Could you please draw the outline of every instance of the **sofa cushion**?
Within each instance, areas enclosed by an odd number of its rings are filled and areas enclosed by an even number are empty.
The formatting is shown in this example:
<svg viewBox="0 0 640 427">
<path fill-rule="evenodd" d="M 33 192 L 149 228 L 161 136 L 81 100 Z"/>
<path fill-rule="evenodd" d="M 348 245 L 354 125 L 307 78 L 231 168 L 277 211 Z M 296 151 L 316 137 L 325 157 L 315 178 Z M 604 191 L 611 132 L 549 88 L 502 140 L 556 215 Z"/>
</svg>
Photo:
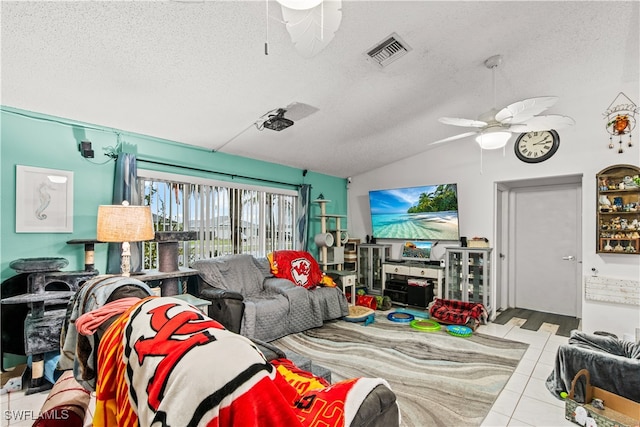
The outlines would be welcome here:
<svg viewBox="0 0 640 427">
<path fill-rule="evenodd" d="M 265 277 L 273 277 L 273 274 L 271 270 L 271 264 L 270 260 L 266 257 L 257 257 L 259 258 L 255 258 L 256 263 L 262 272 Z"/>
<path fill-rule="evenodd" d="M 193 268 L 197 269 L 201 278 L 211 286 L 238 292 L 246 298 L 263 292 L 263 282 L 266 276 L 264 271 L 260 266 L 257 260 L 252 255 L 246 254 L 236 254 L 219 257 L 197 260 L 193 264 Z"/>
</svg>

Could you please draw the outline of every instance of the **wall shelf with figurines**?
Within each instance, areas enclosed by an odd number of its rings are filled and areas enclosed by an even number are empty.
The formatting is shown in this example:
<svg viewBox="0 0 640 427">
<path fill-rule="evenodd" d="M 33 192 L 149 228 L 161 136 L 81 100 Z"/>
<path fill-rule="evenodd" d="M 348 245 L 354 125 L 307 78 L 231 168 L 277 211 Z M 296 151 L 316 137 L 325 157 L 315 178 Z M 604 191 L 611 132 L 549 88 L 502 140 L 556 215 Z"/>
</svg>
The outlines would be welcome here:
<svg viewBox="0 0 640 427">
<path fill-rule="evenodd" d="M 596 253 L 608 253 L 640 255 L 640 167 L 621 164 L 605 168 L 597 174 L 597 229 L 596 233 L 597 237 L 596 248 Z"/>
</svg>

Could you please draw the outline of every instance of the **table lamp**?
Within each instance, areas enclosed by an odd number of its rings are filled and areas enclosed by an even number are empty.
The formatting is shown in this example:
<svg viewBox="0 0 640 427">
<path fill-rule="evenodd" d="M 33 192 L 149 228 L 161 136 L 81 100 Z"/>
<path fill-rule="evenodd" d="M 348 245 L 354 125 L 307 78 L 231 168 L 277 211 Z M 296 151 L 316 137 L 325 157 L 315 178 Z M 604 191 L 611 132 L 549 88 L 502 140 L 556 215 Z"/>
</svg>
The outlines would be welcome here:
<svg viewBox="0 0 640 427">
<path fill-rule="evenodd" d="M 115 242 L 122 243 L 121 264 L 121 272 L 123 276 L 130 276 L 130 259 L 131 257 L 130 242 L 148 241 L 154 238 L 154 233 L 152 216 L 151 211 L 149 206 L 130 205 L 126 200 L 120 205 L 101 205 L 98 207 L 97 222 L 97 240 L 101 242 Z"/>
</svg>

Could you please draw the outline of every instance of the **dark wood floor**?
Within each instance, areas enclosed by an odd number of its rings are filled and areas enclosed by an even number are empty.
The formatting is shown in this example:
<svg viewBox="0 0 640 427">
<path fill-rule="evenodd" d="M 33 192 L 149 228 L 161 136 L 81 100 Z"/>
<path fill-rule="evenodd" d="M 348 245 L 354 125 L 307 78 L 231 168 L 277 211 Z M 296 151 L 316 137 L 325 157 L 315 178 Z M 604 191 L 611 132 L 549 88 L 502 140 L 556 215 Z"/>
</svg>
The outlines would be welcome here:
<svg viewBox="0 0 640 427">
<path fill-rule="evenodd" d="M 574 317 L 549 313 L 540 312 L 521 308 L 510 308 L 499 313 L 494 322 L 498 324 L 505 324 L 511 319 L 515 317 L 517 318 L 526 319 L 526 321 L 521 327 L 522 329 L 533 330 L 538 330 L 543 323 L 547 323 L 559 325 L 556 335 L 568 337 L 572 329 L 578 329 L 580 319 Z"/>
</svg>

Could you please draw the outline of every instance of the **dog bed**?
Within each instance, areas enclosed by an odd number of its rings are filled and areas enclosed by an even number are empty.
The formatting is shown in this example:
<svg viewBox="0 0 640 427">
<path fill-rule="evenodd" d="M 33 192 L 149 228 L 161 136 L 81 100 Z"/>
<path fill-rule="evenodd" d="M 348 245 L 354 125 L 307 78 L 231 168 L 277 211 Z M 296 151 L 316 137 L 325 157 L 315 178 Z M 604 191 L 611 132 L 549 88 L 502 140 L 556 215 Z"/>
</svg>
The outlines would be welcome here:
<svg viewBox="0 0 640 427">
<path fill-rule="evenodd" d="M 485 324 L 488 318 L 488 314 L 482 303 L 476 303 L 466 302 L 454 300 L 436 299 L 432 304 L 429 311 L 432 318 L 442 323 L 467 326 L 474 330 L 478 327 L 481 322 Z"/>
</svg>

